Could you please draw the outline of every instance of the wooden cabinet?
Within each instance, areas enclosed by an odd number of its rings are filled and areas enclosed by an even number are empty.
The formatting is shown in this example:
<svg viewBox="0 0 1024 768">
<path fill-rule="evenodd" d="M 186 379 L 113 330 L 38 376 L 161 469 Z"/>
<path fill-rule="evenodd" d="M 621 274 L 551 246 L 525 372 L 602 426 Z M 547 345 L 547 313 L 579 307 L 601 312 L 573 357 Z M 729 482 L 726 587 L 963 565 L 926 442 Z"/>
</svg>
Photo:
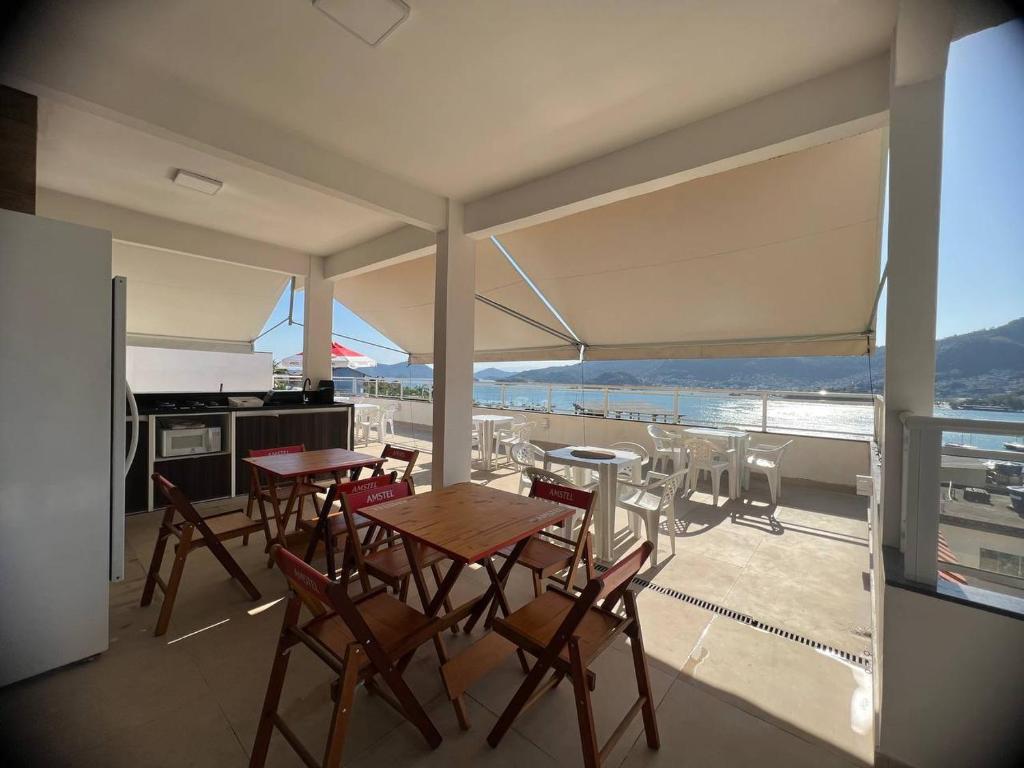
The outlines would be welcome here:
<svg viewBox="0 0 1024 768">
<path fill-rule="evenodd" d="M 230 496 L 231 470 L 231 456 L 225 453 L 219 454 L 192 456 L 185 458 L 156 461 L 154 465 L 155 470 L 180 488 L 193 501 Z M 155 498 L 155 503 L 158 507 L 166 503 L 160 498 Z"/>
<path fill-rule="evenodd" d="M 279 437 L 279 420 L 276 415 L 268 416 L 239 416 L 235 421 L 234 458 L 234 468 L 236 480 L 236 493 L 248 495 L 250 489 L 251 473 L 250 466 L 242 460 L 249 456 L 250 450 L 277 447 L 284 444 Z"/>
<path fill-rule="evenodd" d="M 125 509 L 126 513 L 145 511 L 148 506 L 148 491 L 150 482 L 147 457 L 148 451 L 148 435 L 149 425 L 146 417 L 141 417 L 139 424 L 139 436 L 138 445 L 134 459 L 128 470 L 125 481 Z M 129 421 L 126 427 L 126 442 L 130 442 L 131 438 L 132 425 Z"/>
<path fill-rule="evenodd" d="M 330 448 L 349 448 L 351 444 L 351 427 L 348 409 L 340 409 L 310 413 L 300 411 L 282 412 L 272 415 L 237 416 L 235 421 L 234 464 L 237 494 L 248 494 L 251 480 L 251 472 L 248 464 L 243 461 L 251 449 L 267 448 L 302 444 L 308 451 Z"/>
</svg>

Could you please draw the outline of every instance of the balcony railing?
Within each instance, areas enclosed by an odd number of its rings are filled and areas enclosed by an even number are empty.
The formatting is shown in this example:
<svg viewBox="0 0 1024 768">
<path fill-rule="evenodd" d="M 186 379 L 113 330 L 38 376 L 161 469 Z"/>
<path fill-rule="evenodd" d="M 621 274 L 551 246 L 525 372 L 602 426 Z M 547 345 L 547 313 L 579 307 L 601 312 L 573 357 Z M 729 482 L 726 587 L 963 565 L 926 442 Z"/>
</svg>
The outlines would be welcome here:
<svg viewBox="0 0 1024 768">
<path fill-rule="evenodd" d="M 1024 433 L 1024 422 L 946 418 L 901 414 L 904 433 L 903 457 L 901 543 L 906 577 L 933 587 L 940 578 L 963 581 L 984 588 L 1024 595 L 1024 446 L 1016 450 Z M 1003 445 L 1003 449 L 976 447 L 978 443 Z"/>
<path fill-rule="evenodd" d="M 752 431 L 785 432 L 853 439 L 879 439 L 881 397 L 862 393 L 824 393 L 775 390 L 733 390 L 652 386 L 646 387 L 486 382 L 475 382 L 473 393 L 475 406 L 480 407 L 669 424 L 740 427 Z M 337 397 L 353 396 L 431 402 L 433 383 L 428 379 L 398 379 L 339 377 L 334 379 Z M 275 375 L 274 386 L 281 389 L 301 389 L 302 376 Z"/>
</svg>

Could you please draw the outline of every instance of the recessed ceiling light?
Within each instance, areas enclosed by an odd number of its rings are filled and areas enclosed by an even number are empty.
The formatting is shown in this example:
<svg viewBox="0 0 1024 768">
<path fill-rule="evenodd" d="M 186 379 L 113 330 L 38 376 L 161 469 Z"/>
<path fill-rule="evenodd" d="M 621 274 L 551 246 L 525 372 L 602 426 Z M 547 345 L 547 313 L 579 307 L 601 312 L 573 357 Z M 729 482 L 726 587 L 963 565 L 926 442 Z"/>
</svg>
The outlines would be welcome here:
<svg viewBox="0 0 1024 768">
<path fill-rule="evenodd" d="M 371 46 L 376 46 L 407 18 L 410 12 L 409 6 L 402 0 L 312 0 L 315 7 L 345 29 Z"/>
<path fill-rule="evenodd" d="M 219 192 L 223 185 L 222 181 L 185 170 L 178 169 L 173 178 L 173 182 L 184 187 L 210 195 L 214 195 Z"/>
</svg>

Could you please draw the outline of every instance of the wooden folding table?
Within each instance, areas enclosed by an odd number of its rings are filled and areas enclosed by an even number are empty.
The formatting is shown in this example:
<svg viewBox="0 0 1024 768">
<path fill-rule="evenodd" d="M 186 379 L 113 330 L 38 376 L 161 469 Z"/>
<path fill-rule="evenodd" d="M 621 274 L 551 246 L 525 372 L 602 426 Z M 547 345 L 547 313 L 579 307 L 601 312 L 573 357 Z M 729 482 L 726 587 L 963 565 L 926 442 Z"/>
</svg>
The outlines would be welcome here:
<svg viewBox="0 0 1024 768">
<path fill-rule="evenodd" d="M 276 540 L 283 546 L 288 547 L 288 536 L 285 531 L 289 519 L 294 509 L 297 496 L 298 480 L 322 474 L 350 472 L 352 479 L 356 479 L 363 468 L 377 468 L 385 462 L 384 458 L 337 448 L 247 458 L 242 459 L 266 474 L 277 528 Z M 277 491 L 277 482 L 290 479 L 294 481 L 282 514 L 281 499 Z M 263 498 L 259 502 L 262 515 L 266 516 Z"/>
<path fill-rule="evenodd" d="M 437 620 L 442 630 L 469 616 L 465 631 L 470 631 L 492 602 L 507 616 L 510 612 L 502 586 L 532 535 L 551 525 L 559 524 L 576 511 L 574 507 L 526 497 L 480 485 L 461 483 L 440 489 L 360 509 L 359 514 L 402 535 L 412 568 L 412 575 L 426 615 Z M 490 578 L 490 585 L 486 591 L 442 616 L 437 615 L 465 566 L 482 562 Z M 416 541 L 444 552 L 453 562 L 435 595 L 431 598 L 427 591 Z M 491 556 L 510 544 L 514 547 L 499 570 L 495 567 Z M 439 631 L 433 641 L 442 665 L 450 659 Z M 461 728 L 468 728 L 468 720 L 460 696 L 453 700 Z"/>
</svg>

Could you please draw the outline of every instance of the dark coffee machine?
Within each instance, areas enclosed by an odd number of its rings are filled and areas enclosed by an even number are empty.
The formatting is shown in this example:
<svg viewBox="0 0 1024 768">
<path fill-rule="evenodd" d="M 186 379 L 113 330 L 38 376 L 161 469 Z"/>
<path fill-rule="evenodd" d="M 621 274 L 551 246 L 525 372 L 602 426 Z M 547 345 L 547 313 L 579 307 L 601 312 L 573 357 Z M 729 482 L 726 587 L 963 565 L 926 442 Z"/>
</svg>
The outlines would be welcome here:
<svg viewBox="0 0 1024 768">
<path fill-rule="evenodd" d="M 319 404 L 333 404 L 335 389 L 333 380 L 320 380 L 317 388 L 315 401 Z"/>
</svg>

